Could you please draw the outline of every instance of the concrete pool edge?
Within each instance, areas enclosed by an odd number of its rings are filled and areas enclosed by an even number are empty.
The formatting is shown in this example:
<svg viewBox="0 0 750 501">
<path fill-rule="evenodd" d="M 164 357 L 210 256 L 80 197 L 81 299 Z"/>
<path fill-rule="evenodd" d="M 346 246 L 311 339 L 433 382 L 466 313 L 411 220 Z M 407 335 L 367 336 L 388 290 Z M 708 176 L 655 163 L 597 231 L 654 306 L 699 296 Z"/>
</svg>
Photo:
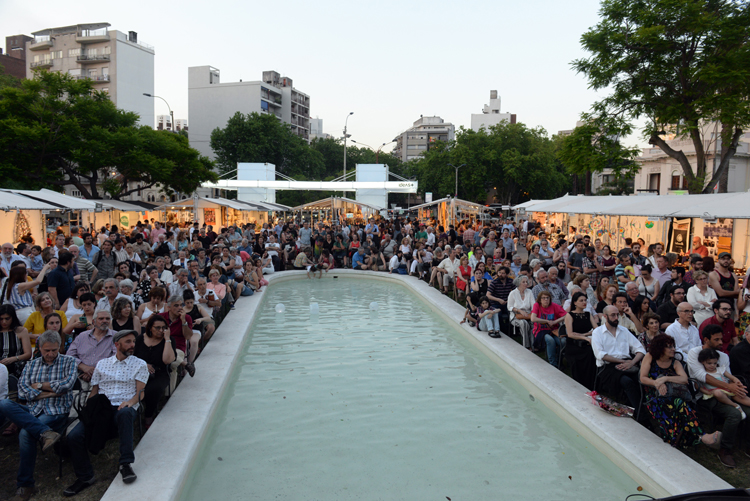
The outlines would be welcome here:
<svg viewBox="0 0 750 501">
<path fill-rule="evenodd" d="M 336 270 L 335 275 L 350 278 L 360 277 L 402 284 L 461 332 L 467 339 L 506 371 L 539 401 L 549 408 L 593 446 L 603 453 L 650 494 L 658 497 L 703 490 L 732 488 L 728 484 L 679 451 L 660 441 L 655 435 L 631 420 L 612 416 L 591 405 L 584 388 L 509 338 L 493 339 L 466 325 L 458 325 L 464 311 L 462 307 L 422 281 L 406 276 L 348 270 Z M 229 378 L 236 358 L 263 299 L 263 293 L 238 302 L 238 310 L 230 313 L 198 361 L 196 378 L 186 378 L 137 447 L 134 468 L 139 477 L 137 482 L 126 486 L 117 476 L 102 499 L 117 500 L 138 496 L 143 499 L 177 499 L 185 485 L 189 473 Z M 305 279 L 305 272 L 286 272 L 269 276 L 271 284 Z M 331 279 L 332 272 L 324 278 Z"/>
</svg>

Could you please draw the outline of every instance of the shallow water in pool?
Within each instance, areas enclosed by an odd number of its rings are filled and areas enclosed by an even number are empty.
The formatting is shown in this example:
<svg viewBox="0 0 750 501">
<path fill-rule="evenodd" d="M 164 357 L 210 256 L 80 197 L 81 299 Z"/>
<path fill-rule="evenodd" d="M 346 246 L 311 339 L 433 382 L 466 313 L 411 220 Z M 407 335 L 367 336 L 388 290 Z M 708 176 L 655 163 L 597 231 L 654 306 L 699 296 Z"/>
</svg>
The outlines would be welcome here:
<svg viewBox="0 0 750 501">
<path fill-rule="evenodd" d="M 378 500 L 474 500 L 483 499 L 564 500 L 624 499 L 638 490 L 635 482 L 542 404 L 531 399 L 527 391 L 405 287 L 374 280 L 326 277 L 322 280 L 304 280 L 281 283 L 267 289 L 228 386 L 182 492 L 181 499 Z M 279 315 L 274 308 L 277 303 L 285 304 L 285 312 Z M 310 303 L 319 303 L 319 314 L 311 314 Z M 376 301 L 378 310 L 369 308 Z"/>
</svg>

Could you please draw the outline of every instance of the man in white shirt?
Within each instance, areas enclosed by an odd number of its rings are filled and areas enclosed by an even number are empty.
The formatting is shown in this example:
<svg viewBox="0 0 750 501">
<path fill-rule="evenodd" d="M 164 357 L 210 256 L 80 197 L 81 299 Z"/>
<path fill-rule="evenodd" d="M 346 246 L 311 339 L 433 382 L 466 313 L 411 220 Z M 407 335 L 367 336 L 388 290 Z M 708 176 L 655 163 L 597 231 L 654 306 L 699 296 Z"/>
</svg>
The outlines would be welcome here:
<svg viewBox="0 0 750 501">
<path fill-rule="evenodd" d="M 281 248 L 277 242 L 275 235 L 269 235 L 269 241 L 265 243 L 265 248 L 269 257 L 271 257 L 273 265 L 275 271 L 281 270 L 280 262 L 278 254 L 281 250 Z"/>
<path fill-rule="evenodd" d="M 434 230 L 431 225 L 426 228 L 427 238 L 426 244 L 429 246 L 435 247 L 434 246 L 436 242 L 436 236 Z"/>
<path fill-rule="evenodd" d="M 447 293 L 449 284 L 455 280 L 455 275 L 460 271 L 458 270 L 460 263 L 456 256 L 457 256 L 456 250 L 452 249 L 448 257 L 443 260 L 437 267 L 446 271 L 442 274 L 443 282 L 443 293 Z"/>
<path fill-rule="evenodd" d="M 99 300 L 96 307 L 96 312 L 101 310 L 111 312 L 111 309 L 115 301 L 120 298 L 125 298 L 129 300 L 134 311 L 136 310 L 136 308 L 132 298 L 124 294 L 120 293 L 119 284 L 115 279 L 105 279 L 102 290 L 104 293 L 104 297 Z"/>
<path fill-rule="evenodd" d="M 189 260 L 187 259 L 187 255 L 185 251 L 179 251 L 178 254 L 178 259 L 174 260 L 173 263 L 174 266 L 185 269 L 187 270 L 189 266 Z"/>
<path fill-rule="evenodd" d="M 92 386 L 88 402 L 98 395 L 102 395 L 108 399 L 113 409 L 114 415 L 113 427 L 117 429 L 120 443 L 120 471 L 124 483 L 128 484 L 134 482 L 137 478 L 131 466 L 135 459 L 133 451 L 133 430 L 141 395 L 150 377 L 146 362 L 134 356 L 136 331 L 119 331 L 114 336 L 114 342 L 117 350 L 115 355 L 98 362 L 91 379 Z M 75 473 L 77 478 L 76 482 L 65 490 L 63 494 L 67 497 L 77 494 L 95 482 L 93 467 L 90 462 L 87 449 L 85 426 L 82 421 L 68 435 Z"/>
<path fill-rule="evenodd" d="M 707 374 L 704 367 L 698 360 L 700 352 L 705 349 L 711 349 L 717 351 L 719 359 L 716 371 L 720 374 L 731 374 L 729 356 L 725 353 L 720 351 L 723 345 L 723 331 L 720 325 L 707 325 L 702 332 L 702 345 L 693 348 L 688 352 L 687 364 L 691 377 L 700 381 L 732 393 L 743 396 L 747 395 L 747 389 L 743 383 L 728 383 Z M 743 420 L 741 412 L 736 407 L 719 402 L 716 398 L 698 400 L 698 405 L 710 414 L 716 414 L 723 417 L 724 423 L 722 431 L 722 437 L 719 452 L 719 458 L 725 466 L 734 467 L 735 463 L 732 453 Z M 742 406 L 746 414 L 750 413 L 750 408 Z M 747 429 L 746 423 L 743 428 Z"/>
<path fill-rule="evenodd" d="M 620 314 L 617 307 L 611 305 L 604 308 L 603 314 L 604 324 L 595 329 L 592 334 L 591 346 L 596 358 L 599 386 L 603 390 L 615 395 L 622 391 L 626 393 L 631 406 L 637 409 L 640 402 L 640 393 L 638 367 L 639 363 L 646 353 L 643 346 L 629 330 L 619 325 L 619 318 Z"/>
<path fill-rule="evenodd" d="M 691 322 L 693 318 L 694 308 L 690 303 L 682 302 L 677 307 L 678 318 L 664 332 L 675 340 L 676 350 L 682 354 L 684 360 L 686 360 L 688 354 L 692 348 L 702 346 L 698 329 Z"/>
<path fill-rule="evenodd" d="M 6 274 L 9 274 L 11 267 L 12 263 L 16 261 L 23 261 L 22 257 L 14 254 L 14 249 L 12 243 L 6 243 L 2 245 L 2 254 L 0 257 L 0 267 L 4 270 Z"/>
</svg>

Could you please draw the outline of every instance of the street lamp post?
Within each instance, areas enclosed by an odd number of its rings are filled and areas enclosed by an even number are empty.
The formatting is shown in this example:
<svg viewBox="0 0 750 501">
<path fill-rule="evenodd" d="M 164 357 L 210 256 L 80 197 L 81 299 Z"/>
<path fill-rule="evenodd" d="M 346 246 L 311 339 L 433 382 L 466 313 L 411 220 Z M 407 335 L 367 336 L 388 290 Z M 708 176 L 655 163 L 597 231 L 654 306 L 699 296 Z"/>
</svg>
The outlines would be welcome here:
<svg viewBox="0 0 750 501">
<path fill-rule="evenodd" d="M 376 152 L 376 164 L 379 163 L 379 154 L 383 147 L 397 141 L 397 139 L 395 139 L 391 141 L 390 142 L 384 143 L 380 146 Z"/>
<path fill-rule="evenodd" d="M 348 118 L 355 112 L 350 112 L 347 116 L 345 122 L 345 126 L 343 131 L 344 135 L 344 152 L 343 175 L 343 181 L 346 182 L 346 172 L 347 150 L 347 136 L 348 138 L 347 132 Z"/>
<path fill-rule="evenodd" d="M 461 167 L 466 166 L 466 164 L 465 163 L 458 166 L 456 166 L 450 163 L 448 163 L 449 166 L 454 167 L 455 171 L 455 189 L 454 198 L 457 198 L 457 190 L 458 176 L 458 172 Z"/>
<path fill-rule="evenodd" d="M 147 93 L 143 93 L 143 95 L 149 97 L 153 98 L 157 98 L 163 100 L 168 107 L 170 113 L 171 121 L 171 131 L 174 132 L 175 130 L 175 126 L 174 115 L 172 110 L 167 101 L 163 98 L 159 96 L 154 95 Z"/>
</svg>

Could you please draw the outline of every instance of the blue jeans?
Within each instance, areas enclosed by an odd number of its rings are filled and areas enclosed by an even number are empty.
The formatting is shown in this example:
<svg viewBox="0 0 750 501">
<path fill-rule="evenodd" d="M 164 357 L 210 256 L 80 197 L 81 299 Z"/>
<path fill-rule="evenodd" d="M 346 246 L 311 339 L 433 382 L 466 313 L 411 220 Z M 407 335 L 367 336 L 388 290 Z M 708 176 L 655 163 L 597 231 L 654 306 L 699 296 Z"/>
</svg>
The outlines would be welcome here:
<svg viewBox="0 0 750 501">
<path fill-rule="evenodd" d="M 51 415 L 41 414 L 37 417 L 33 416 L 26 406 L 17 403 L 8 399 L 0 400 L 0 418 L 6 418 L 22 429 L 19 435 L 20 460 L 17 481 L 17 487 L 33 487 L 35 482 L 33 477 L 37 451 L 37 445 L 42 433 L 51 430 L 61 433 L 67 421 L 67 414 Z"/>
<path fill-rule="evenodd" d="M 545 334 L 545 339 L 547 347 L 547 354 L 548 362 L 552 365 L 557 368 L 559 367 L 559 362 L 558 357 L 560 349 L 565 346 L 567 338 L 555 336 L 550 334 Z"/>
<path fill-rule="evenodd" d="M 94 476 L 94 472 L 89 457 L 85 441 L 85 425 L 80 421 L 77 426 L 68 434 L 68 442 L 71 448 L 73 467 L 77 478 L 84 481 L 91 480 Z M 114 421 L 118 431 L 120 446 L 120 455 L 119 464 L 129 464 L 134 462 L 135 458 L 133 450 L 133 439 L 134 423 L 137 416 L 137 410 L 131 407 L 125 407 L 115 412 Z"/>
<path fill-rule="evenodd" d="M 488 331 L 493 330 L 499 332 L 500 330 L 500 323 L 499 321 L 500 313 L 497 313 L 491 316 L 486 316 L 481 318 L 479 324 L 479 331 Z"/>
<path fill-rule="evenodd" d="M 241 293 L 241 296 L 252 296 L 254 293 L 254 291 L 248 286 L 247 285 L 243 285 L 243 289 Z"/>
</svg>

